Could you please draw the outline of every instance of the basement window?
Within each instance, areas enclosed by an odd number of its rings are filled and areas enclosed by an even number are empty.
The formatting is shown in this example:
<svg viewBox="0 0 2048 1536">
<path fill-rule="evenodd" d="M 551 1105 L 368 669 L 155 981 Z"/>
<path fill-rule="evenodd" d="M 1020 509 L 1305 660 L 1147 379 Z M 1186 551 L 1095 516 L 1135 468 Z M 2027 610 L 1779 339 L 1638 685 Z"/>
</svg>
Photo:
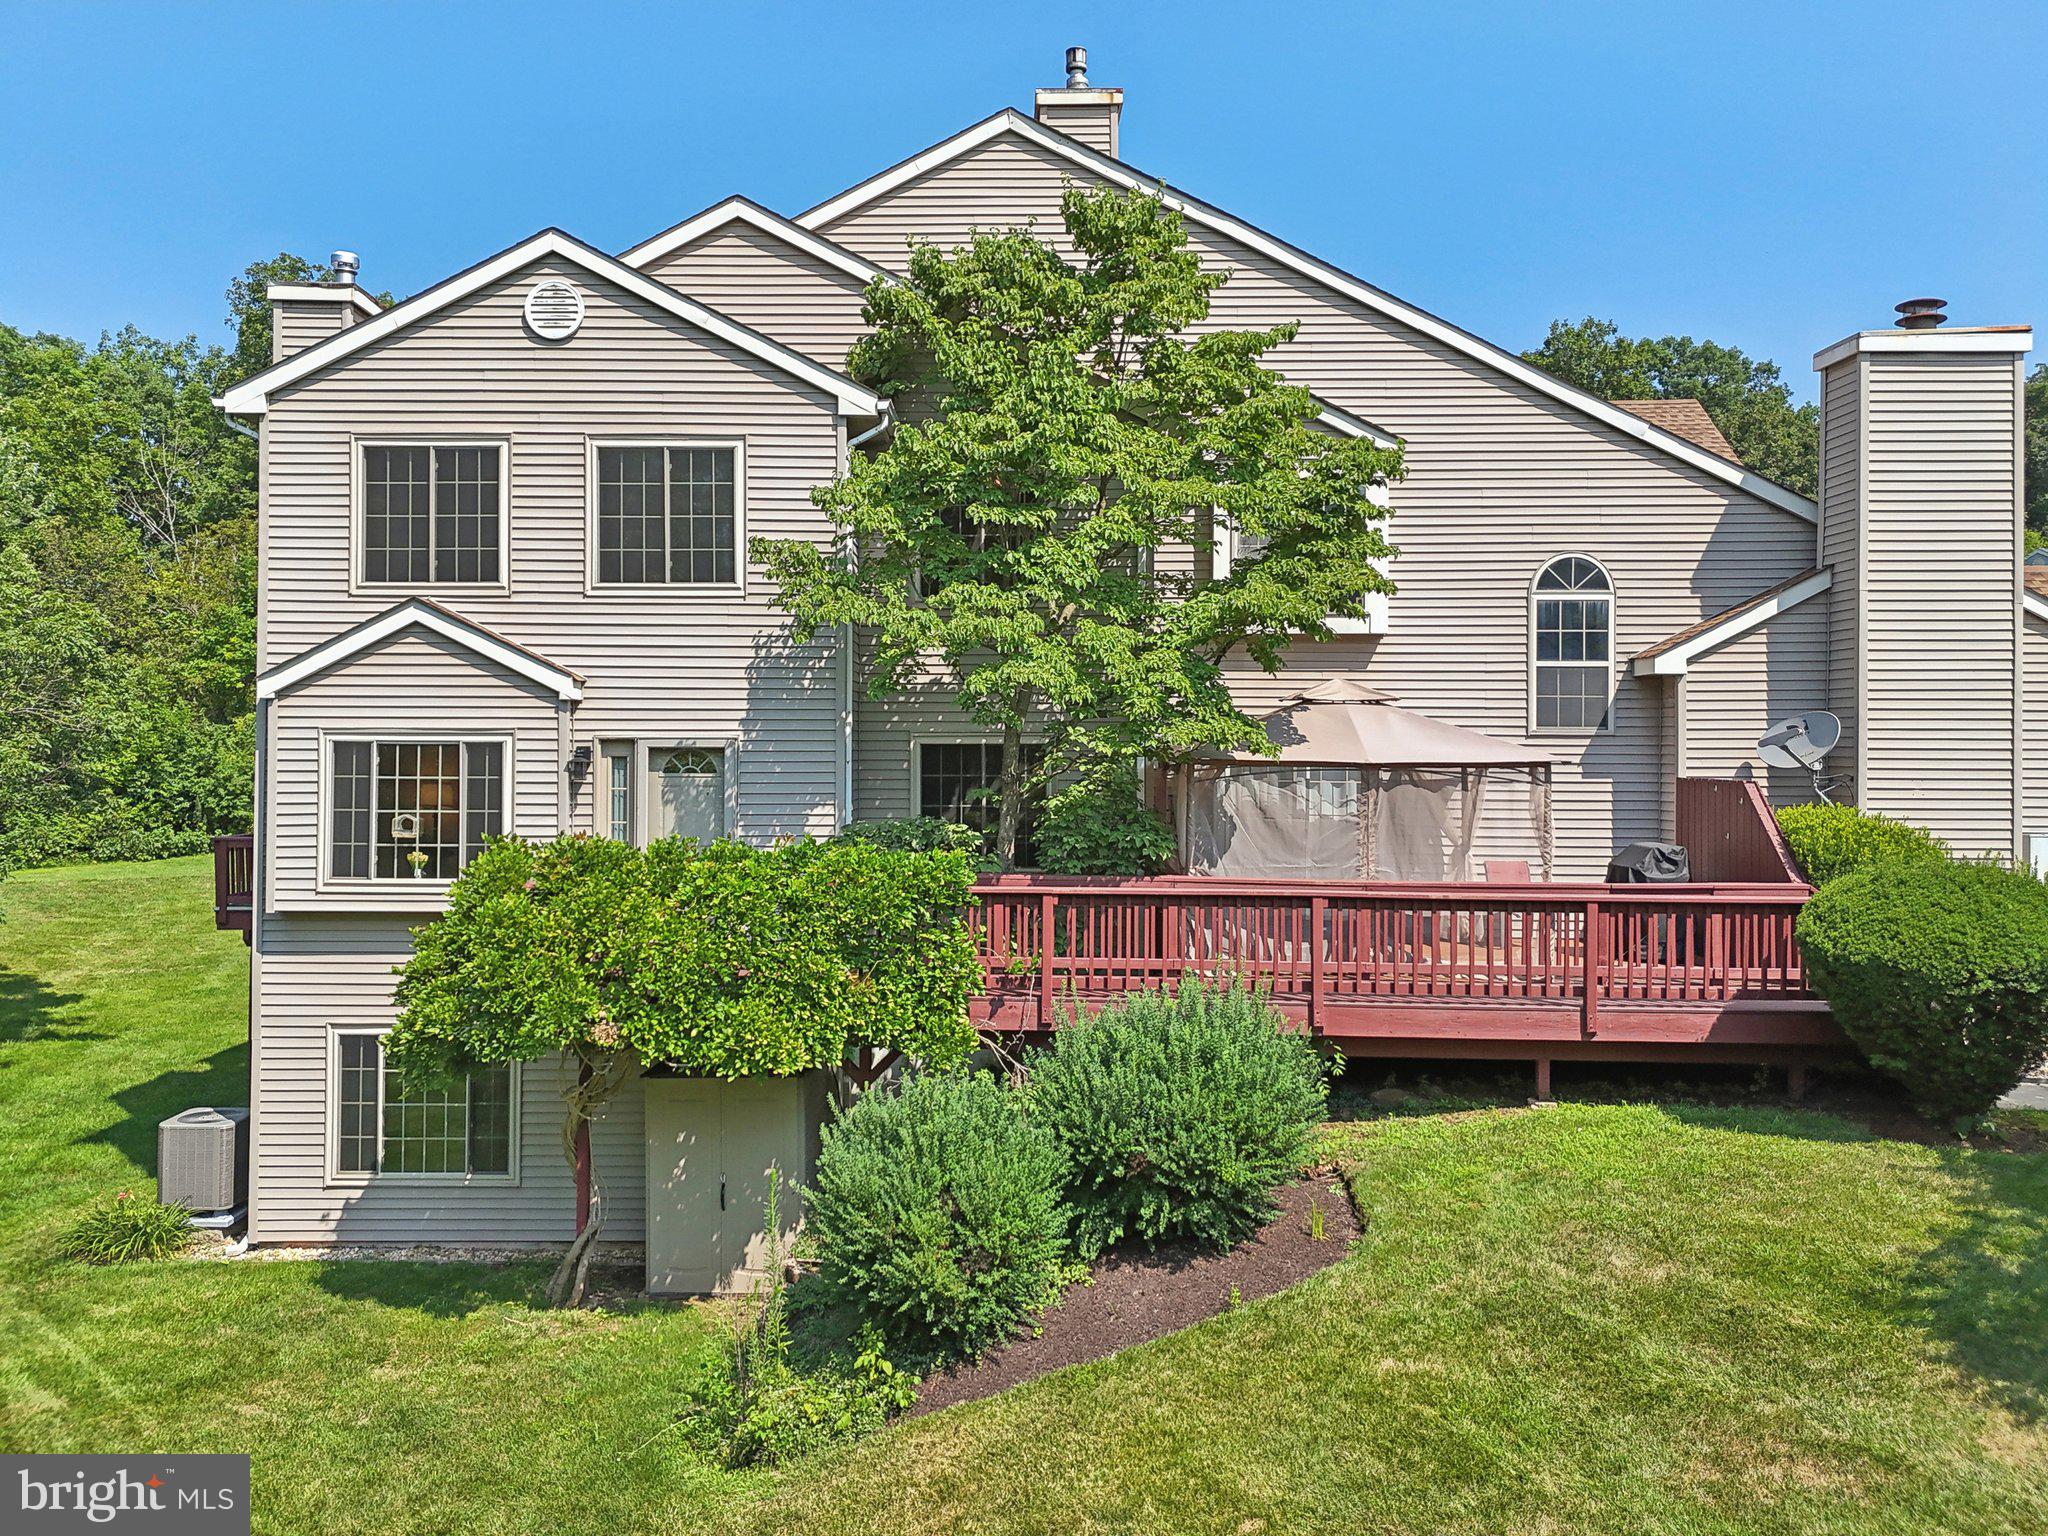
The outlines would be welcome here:
<svg viewBox="0 0 2048 1536">
<path fill-rule="evenodd" d="M 445 1178 L 508 1177 L 513 1174 L 516 1137 L 516 1067 L 483 1068 L 449 1084 L 407 1088 L 385 1060 L 382 1030 L 334 1030 L 331 1078 L 333 1082 L 334 1170 L 340 1176 L 421 1176 Z"/>
</svg>

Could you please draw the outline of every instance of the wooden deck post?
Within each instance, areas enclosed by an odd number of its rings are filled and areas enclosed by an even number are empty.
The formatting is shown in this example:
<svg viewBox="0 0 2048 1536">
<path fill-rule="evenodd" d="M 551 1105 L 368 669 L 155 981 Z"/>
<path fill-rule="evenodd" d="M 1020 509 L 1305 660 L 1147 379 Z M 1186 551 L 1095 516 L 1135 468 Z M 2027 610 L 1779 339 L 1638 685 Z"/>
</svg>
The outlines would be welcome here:
<svg viewBox="0 0 2048 1536">
<path fill-rule="evenodd" d="M 1583 939 L 1582 1034 L 1589 1039 L 1595 1034 L 1598 1020 L 1598 997 L 1600 965 L 1602 907 L 1597 900 L 1588 900 L 1585 909 L 1585 930 Z"/>
<path fill-rule="evenodd" d="M 1045 892 L 1041 899 L 1041 977 L 1038 1015 L 1041 1028 L 1049 1028 L 1052 1021 L 1052 995 L 1054 968 L 1055 925 L 1057 898 L 1053 892 Z"/>
<path fill-rule="evenodd" d="M 1535 1083 L 1534 1098 L 1542 1103 L 1552 1100 L 1551 1059 L 1546 1057 L 1538 1057 L 1535 1062 Z"/>
<path fill-rule="evenodd" d="M 1314 1036 L 1320 1028 L 1320 1001 L 1324 985 L 1324 943 L 1328 903 L 1326 897 L 1319 895 L 1311 898 L 1310 969 L 1307 1020 L 1309 1033 Z"/>
</svg>

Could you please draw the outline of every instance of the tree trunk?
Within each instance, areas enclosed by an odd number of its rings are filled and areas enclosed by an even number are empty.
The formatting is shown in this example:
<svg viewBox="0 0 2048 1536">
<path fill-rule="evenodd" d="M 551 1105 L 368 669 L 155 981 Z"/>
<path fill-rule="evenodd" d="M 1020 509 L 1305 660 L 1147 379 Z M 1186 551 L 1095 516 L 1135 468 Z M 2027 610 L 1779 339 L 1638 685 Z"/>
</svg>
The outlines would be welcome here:
<svg viewBox="0 0 2048 1536">
<path fill-rule="evenodd" d="M 621 1051 L 608 1054 L 601 1067 L 579 1051 L 576 1084 L 565 1093 L 564 1148 L 578 1188 L 580 1227 L 549 1282 L 546 1294 L 549 1307 L 580 1306 L 585 1296 L 596 1242 L 603 1220 L 603 1191 L 589 1143 L 592 1112 L 615 1095 L 632 1071 L 633 1059 Z"/>
<path fill-rule="evenodd" d="M 998 782 L 999 814 L 995 852 L 1001 872 L 1011 872 L 1017 868 L 1017 844 L 1022 825 L 1027 788 L 1021 728 L 1012 725 L 1005 727 L 1002 740 L 1003 764 Z"/>
</svg>

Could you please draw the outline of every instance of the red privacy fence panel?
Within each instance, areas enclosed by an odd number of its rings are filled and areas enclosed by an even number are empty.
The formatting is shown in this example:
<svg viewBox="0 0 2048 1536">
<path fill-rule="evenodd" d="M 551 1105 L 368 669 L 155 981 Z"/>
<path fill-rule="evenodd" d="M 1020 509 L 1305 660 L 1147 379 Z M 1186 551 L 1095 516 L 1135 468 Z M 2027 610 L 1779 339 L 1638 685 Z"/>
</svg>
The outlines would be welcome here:
<svg viewBox="0 0 2048 1536">
<path fill-rule="evenodd" d="M 1801 877 L 1761 787 L 1755 781 L 1682 777 L 1676 781 L 1676 840 L 1689 850 L 1692 876 L 1697 880 L 1715 882 L 1798 883 Z"/>
</svg>

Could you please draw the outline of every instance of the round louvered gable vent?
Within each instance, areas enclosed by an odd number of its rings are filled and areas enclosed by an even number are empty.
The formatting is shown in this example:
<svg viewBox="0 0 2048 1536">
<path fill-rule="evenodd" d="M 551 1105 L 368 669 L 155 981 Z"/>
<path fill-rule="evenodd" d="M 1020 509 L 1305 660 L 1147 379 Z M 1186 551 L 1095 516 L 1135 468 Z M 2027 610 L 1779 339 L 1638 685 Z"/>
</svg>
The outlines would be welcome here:
<svg viewBox="0 0 2048 1536">
<path fill-rule="evenodd" d="M 584 301 L 580 292 L 568 282 L 558 279 L 547 279 L 537 284 L 527 296 L 524 308 L 525 322 L 535 335 L 550 340 L 563 340 L 575 334 L 584 319 Z"/>
</svg>

